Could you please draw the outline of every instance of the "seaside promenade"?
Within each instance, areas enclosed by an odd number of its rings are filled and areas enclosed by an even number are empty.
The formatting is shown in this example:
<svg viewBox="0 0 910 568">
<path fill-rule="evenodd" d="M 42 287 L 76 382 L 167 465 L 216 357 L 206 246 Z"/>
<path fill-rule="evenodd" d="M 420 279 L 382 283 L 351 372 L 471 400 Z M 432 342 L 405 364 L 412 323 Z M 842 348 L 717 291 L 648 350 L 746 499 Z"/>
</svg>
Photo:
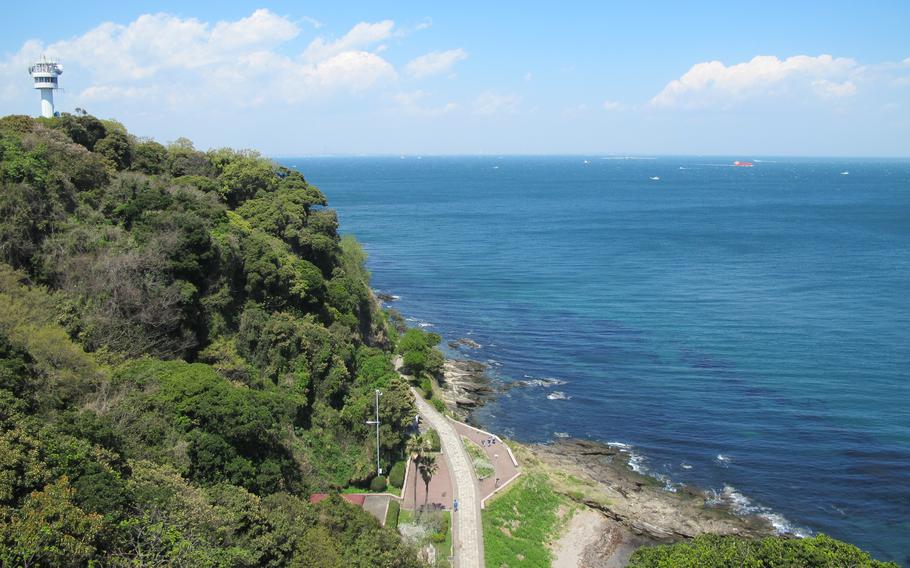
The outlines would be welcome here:
<svg viewBox="0 0 910 568">
<path fill-rule="evenodd" d="M 479 568 L 484 565 L 483 536 L 481 514 L 481 500 L 480 491 L 471 460 L 462 444 L 461 437 L 451 422 L 423 399 L 413 388 L 418 411 L 427 424 L 438 432 L 442 448 L 451 478 L 453 498 L 458 500 L 459 506 L 458 511 L 453 513 L 453 523 L 454 565 L 458 568 Z"/>
</svg>

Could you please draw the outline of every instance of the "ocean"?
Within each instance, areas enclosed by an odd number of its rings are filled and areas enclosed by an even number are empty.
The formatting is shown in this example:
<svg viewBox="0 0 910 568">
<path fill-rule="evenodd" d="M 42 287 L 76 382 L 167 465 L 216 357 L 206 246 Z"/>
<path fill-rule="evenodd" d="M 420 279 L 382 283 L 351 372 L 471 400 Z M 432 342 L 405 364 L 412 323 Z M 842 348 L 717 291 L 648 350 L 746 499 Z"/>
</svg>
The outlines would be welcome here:
<svg viewBox="0 0 910 568">
<path fill-rule="evenodd" d="M 392 305 L 414 324 L 443 335 L 444 342 L 468 336 L 482 346 L 460 354 L 487 363 L 497 382 L 525 381 L 475 413 L 478 423 L 523 442 L 543 442 L 565 435 L 627 445 L 636 467 L 664 480 L 669 491 L 680 482 L 713 489 L 744 511 L 765 514 L 781 529 L 806 534 L 822 532 L 865 548 L 878 558 L 910 562 L 910 160 L 804 159 L 756 160 L 754 167 L 731 167 L 734 157 L 407 157 L 282 158 L 320 188 L 340 215 L 342 232 L 355 234 L 368 251 L 373 288 L 401 297 Z"/>
</svg>

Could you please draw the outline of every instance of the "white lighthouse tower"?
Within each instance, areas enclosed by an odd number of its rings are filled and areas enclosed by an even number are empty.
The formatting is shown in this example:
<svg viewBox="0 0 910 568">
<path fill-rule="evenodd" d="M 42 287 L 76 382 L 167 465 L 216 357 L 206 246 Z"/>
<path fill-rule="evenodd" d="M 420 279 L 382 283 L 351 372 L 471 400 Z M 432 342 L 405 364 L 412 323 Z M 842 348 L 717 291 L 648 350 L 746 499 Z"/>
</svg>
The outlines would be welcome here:
<svg viewBox="0 0 910 568">
<path fill-rule="evenodd" d="M 34 87 L 40 91 L 41 97 L 41 113 L 43 117 L 49 118 L 54 116 L 54 111 L 53 92 L 58 89 L 58 76 L 62 74 L 64 68 L 57 61 L 49 61 L 42 56 L 42 60 L 29 67 L 29 72 L 34 80 Z"/>
</svg>

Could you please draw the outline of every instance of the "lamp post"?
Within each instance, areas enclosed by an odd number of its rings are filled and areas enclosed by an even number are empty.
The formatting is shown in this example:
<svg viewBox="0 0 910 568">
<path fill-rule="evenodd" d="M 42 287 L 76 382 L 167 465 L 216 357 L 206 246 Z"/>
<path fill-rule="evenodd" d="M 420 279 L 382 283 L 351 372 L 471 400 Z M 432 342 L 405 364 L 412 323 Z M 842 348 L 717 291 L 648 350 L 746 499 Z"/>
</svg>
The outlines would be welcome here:
<svg viewBox="0 0 910 568">
<path fill-rule="evenodd" d="M 371 425 L 375 425 L 376 429 L 376 453 L 377 475 L 382 475 L 382 470 L 380 466 L 380 433 L 379 406 L 378 408 L 379 398 L 383 394 L 377 389 L 375 392 L 375 420 L 367 420 L 365 424 Z"/>
</svg>

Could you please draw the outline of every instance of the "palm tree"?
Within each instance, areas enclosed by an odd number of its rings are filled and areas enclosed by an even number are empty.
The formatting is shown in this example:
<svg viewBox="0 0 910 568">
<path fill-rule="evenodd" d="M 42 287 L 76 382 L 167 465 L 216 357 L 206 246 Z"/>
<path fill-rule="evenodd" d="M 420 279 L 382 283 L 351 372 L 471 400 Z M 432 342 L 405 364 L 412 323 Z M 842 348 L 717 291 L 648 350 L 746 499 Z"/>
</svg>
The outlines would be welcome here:
<svg viewBox="0 0 910 568">
<path fill-rule="evenodd" d="M 428 487 L 431 480 L 438 470 L 438 465 L 436 461 L 436 456 L 432 454 L 426 453 L 421 458 L 418 464 L 418 470 L 425 484 L 425 490 L 426 488 L 424 509 L 426 509 L 428 498 Z"/>
<path fill-rule="evenodd" d="M 421 460 L 426 447 L 426 442 L 422 435 L 413 435 L 406 441 L 406 451 L 410 457 L 416 469 Z M 414 504 L 415 512 L 417 509 L 417 476 L 415 471 L 413 476 L 414 478 Z"/>
</svg>

